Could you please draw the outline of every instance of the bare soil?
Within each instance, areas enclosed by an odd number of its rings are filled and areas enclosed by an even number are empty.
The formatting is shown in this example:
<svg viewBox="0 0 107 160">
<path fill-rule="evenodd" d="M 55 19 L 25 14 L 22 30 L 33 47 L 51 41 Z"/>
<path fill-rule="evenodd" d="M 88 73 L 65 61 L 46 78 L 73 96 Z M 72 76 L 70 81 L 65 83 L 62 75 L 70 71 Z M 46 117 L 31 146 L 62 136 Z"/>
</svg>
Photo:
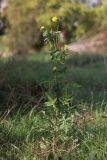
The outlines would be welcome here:
<svg viewBox="0 0 107 160">
<path fill-rule="evenodd" d="M 76 41 L 78 42 L 71 43 L 68 47 L 68 48 L 72 53 L 76 53 L 80 54 L 82 53 L 97 54 L 95 53 L 100 54 L 107 53 L 107 30 L 103 31 L 100 31 L 102 32 L 96 34 L 96 35 L 89 37 L 91 38 L 87 38 L 80 40 Z"/>
</svg>

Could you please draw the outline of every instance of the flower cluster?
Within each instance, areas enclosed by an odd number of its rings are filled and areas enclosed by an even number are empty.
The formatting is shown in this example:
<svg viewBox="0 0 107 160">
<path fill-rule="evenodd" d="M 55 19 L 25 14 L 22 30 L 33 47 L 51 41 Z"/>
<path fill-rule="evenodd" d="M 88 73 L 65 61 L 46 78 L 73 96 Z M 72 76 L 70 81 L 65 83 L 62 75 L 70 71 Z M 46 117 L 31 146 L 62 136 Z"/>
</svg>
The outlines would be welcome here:
<svg viewBox="0 0 107 160">
<path fill-rule="evenodd" d="M 63 64 L 65 61 L 67 47 L 66 45 L 62 45 L 60 37 L 61 33 L 61 32 L 59 28 L 61 23 L 61 21 L 58 17 L 54 16 L 53 18 L 52 16 L 51 22 L 52 20 L 52 25 L 50 30 L 48 27 L 46 27 L 42 26 L 41 28 L 43 35 L 45 43 L 46 42 L 50 45 L 50 49 L 49 50 L 52 60 L 54 60 L 55 64 Z"/>
</svg>

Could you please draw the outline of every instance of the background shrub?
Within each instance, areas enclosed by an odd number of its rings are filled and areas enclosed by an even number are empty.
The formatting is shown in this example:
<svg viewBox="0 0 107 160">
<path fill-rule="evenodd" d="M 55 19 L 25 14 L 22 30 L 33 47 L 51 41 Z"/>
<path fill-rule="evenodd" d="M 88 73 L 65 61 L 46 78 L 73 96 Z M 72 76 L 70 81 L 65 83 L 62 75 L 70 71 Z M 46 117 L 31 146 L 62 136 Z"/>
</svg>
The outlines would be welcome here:
<svg viewBox="0 0 107 160">
<path fill-rule="evenodd" d="M 46 26 L 51 27 L 51 22 L 50 20 L 52 17 L 57 15 L 59 17 L 64 20 L 63 21 L 62 32 L 67 43 L 76 40 L 81 37 L 88 32 L 92 30 L 93 32 L 92 34 L 102 29 L 105 29 L 107 25 L 106 18 L 107 18 L 106 14 L 107 8 L 104 0 L 103 3 L 101 3 L 105 5 L 100 5 L 95 8 L 91 8 L 87 7 L 88 6 L 83 3 L 78 3 L 81 1 L 61 0 L 63 1 L 57 0 L 49 0 L 45 1 L 39 0 L 32 1 L 34 0 L 22 0 L 24 1 L 19 0 L 13 1 L 15 0 L 10 0 L 9 3 L 8 8 L 6 12 L 6 17 L 8 21 L 9 22 L 7 27 L 8 29 L 8 34 L 6 33 L 7 36 L 9 40 L 9 45 L 11 49 L 17 51 L 17 53 L 23 54 L 29 52 L 29 50 L 41 48 L 43 45 L 43 39 L 41 35 L 40 29 L 40 26 Z"/>
</svg>

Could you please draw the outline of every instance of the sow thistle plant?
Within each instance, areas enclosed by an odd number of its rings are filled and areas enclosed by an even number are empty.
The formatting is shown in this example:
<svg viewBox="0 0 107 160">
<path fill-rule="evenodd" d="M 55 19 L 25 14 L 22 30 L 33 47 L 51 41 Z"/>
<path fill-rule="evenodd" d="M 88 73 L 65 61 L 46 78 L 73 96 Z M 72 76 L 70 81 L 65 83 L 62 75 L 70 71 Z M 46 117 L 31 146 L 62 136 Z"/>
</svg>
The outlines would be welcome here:
<svg viewBox="0 0 107 160">
<path fill-rule="evenodd" d="M 42 26 L 41 29 L 43 33 L 44 41 L 49 44 L 50 47 L 49 52 L 51 56 L 52 61 L 54 62 L 53 71 L 60 71 L 60 72 L 62 71 L 60 67 L 59 66 L 60 64 L 61 68 L 64 64 L 67 53 L 66 50 L 67 52 L 67 45 L 63 45 L 63 46 L 61 45 L 60 36 L 61 32 L 60 29 L 62 25 L 61 22 L 61 20 L 56 17 L 53 17 L 52 20 L 52 25 L 51 29 L 50 29 L 46 27 Z"/>
<path fill-rule="evenodd" d="M 67 154 L 68 154 L 74 149 L 76 145 L 75 140 L 73 140 L 72 133 L 71 136 L 67 136 L 71 133 L 72 129 L 74 117 L 70 111 L 70 104 L 71 98 L 68 93 L 67 91 L 67 87 L 63 81 L 61 77 L 65 76 L 66 67 L 65 63 L 67 54 L 67 46 L 63 45 L 62 44 L 60 38 L 61 31 L 60 30 L 62 26 L 61 20 L 55 16 L 54 16 L 51 21 L 52 23 L 51 28 L 50 28 L 43 26 L 42 25 L 41 30 L 43 34 L 44 40 L 49 46 L 49 52 L 52 62 L 52 68 L 53 78 L 49 85 L 49 91 L 44 95 L 46 95 L 44 99 L 45 99 L 44 108 L 42 111 L 42 113 L 41 117 L 44 123 L 44 127 L 46 122 L 48 123 L 47 128 L 43 128 L 45 133 L 45 129 L 47 130 L 49 134 L 49 138 L 46 138 L 42 137 L 42 142 L 40 146 L 42 152 L 46 153 L 48 149 L 48 153 L 47 159 L 56 160 L 60 158 L 62 159 L 62 153 L 66 155 Z"/>
<path fill-rule="evenodd" d="M 64 153 L 64 148 L 63 146 L 61 150 L 61 144 L 65 144 L 65 145 L 67 149 L 67 145 L 71 147 L 71 144 L 67 142 L 71 140 L 69 139 L 72 139 L 72 134 L 71 137 L 69 137 L 67 135 L 69 131 L 69 129 L 73 123 L 71 122 L 71 118 L 69 118 L 68 113 L 70 107 L 70 103 L 71 99 L 67 93 L 67 88 L 63 82 L 62 80 L 62 76 L 64 76 L 66 71 L 65 62 L 67 54 L 67 46 L 63 45 L 62 44 L 60 38 L 61 31 L 60 30 L 62 26 L 62 23 L 60 19 L 55 16 L 54 16 L 51 21 L 52 23 L 51 28 L 50 28 L 43 26 L 41 27 L 41 31 L 42 31 L 45 43 L 47 43 L 49 46 L 49 53 L 51 57 L 52 63 L 53 64 L 52 67 L 53 78 L 51 82 L 50 83 L 50 87 L 48 93 L 46 93 L 45 108 L 43 112 L 43 116 L 42 116 L 45 122 L 47 119 L 49 128 L 48 129 L 50 133 L 50 139 L 43 141 L 48 141 L 48 146 L 51 146 L 49 157 L 51 156 L 55 157 L 52 159 L 58 159 L 58 155 L 60 157 L 62 151 L 62 149 Z M 66 148 L 65 151 L 66 153 Z"/>
<path fill-rule="evenodd" d="M 62 107 L 63 105 L 64 104 L 68 106 L 69 106 L 70 97 L 66 94 L 66 95 L 63 94 L 66 87 L 64 85 L 61 79 L 65 76 L 66 69 L 65 62 L 67 54 L 67 45 L 62 45 L 60 36 L 61 32 L 60 30 L 62 26 L 62 23 L 60 19 L 55 16 L 53 16 L 51 21 L 52 23 L 51 28 L 50 28 L 43 26 L 41 27 L 41 31 L 42 31 L 45 43 L 47 43 L 49 46 L 49 54 L 50 54 L 53 66 L 52 68 L 53 78 L 51 82 L 51 95 L 48 94 L 48 102 L 44 104 L 46 104 L 46 106 L 52 106 L 51 111 L 52 114 L 52 107 L 54 111 L 59 109 L 59 111 L 65 110 L 67 109 Z M 53 97 L 51 97 L 52 95 Z M 52 98 L 54 97 L 54 99 Z"/>
</svg>

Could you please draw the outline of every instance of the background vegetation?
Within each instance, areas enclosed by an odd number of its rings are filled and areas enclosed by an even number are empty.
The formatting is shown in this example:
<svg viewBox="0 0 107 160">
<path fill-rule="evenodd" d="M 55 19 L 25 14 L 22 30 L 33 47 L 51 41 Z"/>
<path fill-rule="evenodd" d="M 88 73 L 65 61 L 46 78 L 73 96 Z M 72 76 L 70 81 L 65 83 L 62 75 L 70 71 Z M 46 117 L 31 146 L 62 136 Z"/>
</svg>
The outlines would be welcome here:
<svg viewBox="0 0 107 160">
<path fill-rule="evenodd" d="M 89 35 L 87 36 L 92 35 L 101 30 L 105 29 L 107 25 L 106 18 L 106 12 L 107 8 L 106 4 L 106 0 L 103 0 L 101 4 L 93 8 L 88 5 L 88 1 L 84 1 L 82 4 L 80 0 L 75 1 L 71 0 L 49 0 L 45 1 L 39 0 L 34 1 L 34 0 L 29 1 L 27 0 L 26 1 L 16 0 L 17 1 L 10 0 L 9 3 L 8 7 L 1 17 L 5 24 L 5 36 L 6 45 L 8 44 L 10 49 L 21 53 L 21 51 L 24 55 L 28 50 L 33 49 L 40 49 L 43 45 L 43 41 L 40 30 L 40 26 L 45 25 L 50 27 L 51 23 L 50 22 L 51 17 L 55 15 L 62 18 L 63 20 L 63 25 L 61 29 L 65 38 L 65 40 L 67 43 L 75 40 L 83 36 L 87 33 Z"/>
</svg>

